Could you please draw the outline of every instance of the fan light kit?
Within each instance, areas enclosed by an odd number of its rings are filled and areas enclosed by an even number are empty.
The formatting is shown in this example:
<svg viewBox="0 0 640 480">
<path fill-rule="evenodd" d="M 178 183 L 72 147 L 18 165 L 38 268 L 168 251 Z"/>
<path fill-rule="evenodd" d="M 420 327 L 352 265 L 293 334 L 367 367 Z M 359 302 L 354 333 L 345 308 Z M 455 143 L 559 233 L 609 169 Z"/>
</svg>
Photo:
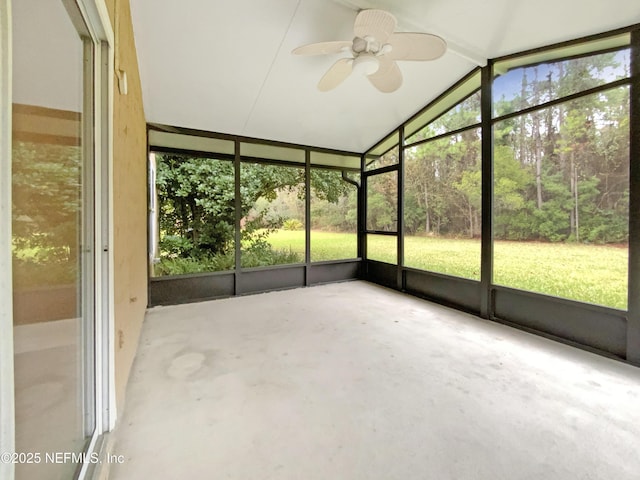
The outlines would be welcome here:
<svg viewBox="0 0 640 480">
<path fill-rule="evenodd" d="M 328 91 L 338 86 L 353 72 L 365 75 L 380 92 L 389 93 L 398 89 L 402 83 L 402 75 L 395 61 L 425 61 L 434 60 L 442 56 L 446 50 L 446 43 L 441 37 L 424 33 L 394 32 L 397 22 L 394 16 L 386 11 L 371 9 L 360 11 L 355 19 L 354 30 L 355 38 L 351 41 L 335 41 L 315 43 L 295 48 L 292 53 L 299 55 L 321 55 L 348 52 L 352 54 L 352 58 L 342 58 L 333 64 L 318 83 L 318 90 Z"/>
<path fill-rule="evenodd" d="M 366 75 L 371 75 L 377 72 L 380 66 L 379 61 L 375 55 L 369 54 L 361 54 L 353 60 L 352 67 L 352 71 Z"/>
</svg>

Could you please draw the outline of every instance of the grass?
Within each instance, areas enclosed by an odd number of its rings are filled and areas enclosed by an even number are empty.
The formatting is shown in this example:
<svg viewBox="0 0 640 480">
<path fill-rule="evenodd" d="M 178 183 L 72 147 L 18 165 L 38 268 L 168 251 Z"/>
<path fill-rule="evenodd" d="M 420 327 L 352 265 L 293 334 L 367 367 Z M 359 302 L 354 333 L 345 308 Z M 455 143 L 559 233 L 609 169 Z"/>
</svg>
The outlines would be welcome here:
<svg viewBox="0 0 640 480">
<path fill-rule="evenodd" d="M 494 249 L 494 283 L 576 300 L 623 309 L 627 309 L 627 292 L 628 248 L 616 246 L 573 244 L 554 244 L 530 242 L 496 242 Z"/>
<path fill-rule="evenodd" d="M 627 309 L 627 274 L 628 248 L 619 246 L 496 241 L 494 247 L 494 283 L 510 287 L 621 309 Z M 477 280 L 480 280 L 480 240 L 409 237 L 405 237 L 405 266 Z M 334 233 L 312 231 L 311 261 L 354 258 L 356 250 L 355 234 Z M 392 236 L 368 235 L 368 258 L 396 264 L 396 238 Z M 304 231 L 279 231 L 270 235 L 268 239 L 275 248 L 290 249 L 304 255 Z"/>
<path fill-rule="evenodd" d="M 357 258 L 357 238 L 355 233 L 339 233 L 316 231 L 311 231 L 311 261 L 320 261 Z M 305 235 L 304 230 L 289 231 L 285 230 L 277 230 L 269 235 L 268 240 L 271 245 L 276 249 L 281 250 L 290 250 L 301 255 L 304 259 L 305 247 Z"/>
</svg>

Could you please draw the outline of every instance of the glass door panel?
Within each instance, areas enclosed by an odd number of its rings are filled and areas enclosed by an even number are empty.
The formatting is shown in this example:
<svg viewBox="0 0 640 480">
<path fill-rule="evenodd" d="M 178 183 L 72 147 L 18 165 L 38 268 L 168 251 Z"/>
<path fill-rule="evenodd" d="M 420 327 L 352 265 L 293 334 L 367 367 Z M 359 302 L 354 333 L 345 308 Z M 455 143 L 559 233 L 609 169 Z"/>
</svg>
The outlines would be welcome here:
<svg viewBox="0 0 640 480">
<path fill-rule="evenodd" d="M 78 467 L 78 459 L 94 429 L 92 403 L 94 389 L 93 372 L 93 227 L 92 223 L 93 199 L 91 144 L 91 112 L 86 110 L 91 93 L 85 91 L 87 65 L 91 66 L 91 45 L 77 32 L 62 1 L 21 0 L 13 3 L 13 22 L 12 231 L 14 319 L 16 436 L 16 452 L 32 452 L 41 454 L 41 463 L 16 465 L 16 480 L 33 480 L 71 478 Z M 67 454 L 59 462 L 48 461 L 47 454 Z"/>
</svg>

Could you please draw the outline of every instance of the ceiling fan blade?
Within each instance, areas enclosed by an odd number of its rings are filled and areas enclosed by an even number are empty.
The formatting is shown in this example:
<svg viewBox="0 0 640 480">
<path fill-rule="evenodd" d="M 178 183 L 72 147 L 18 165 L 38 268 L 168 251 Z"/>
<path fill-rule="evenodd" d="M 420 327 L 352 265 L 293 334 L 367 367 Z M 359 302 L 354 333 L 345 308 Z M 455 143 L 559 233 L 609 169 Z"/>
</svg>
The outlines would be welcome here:
<svg viewBox="0 0 640 480">
<path fill-rule="evenodd" d="M 386 11 L 373 9 L 363 10 L 356 16 L 354 27 L 354 33 L 356 37 L 364 38 L 367 36 L 373 36 L 379 43 L 385 43 L 395 30 L 397 22 L 394 16 Z"/>
<path fill-rule="evenodd" d="M 322 55 L 327 54 L 340 53 L 346 49 L 351 49 L 352 45 L 352 41 L 330 41 L 326 42 L 322 42 L 310 44 L 298 47 L 292 51 L 293 54 L 302 55 Z"/>
<path fill-rule="evenodd" d="M 434 60 L 442 56 L 446 50 L 446 42 L 441 38 L 435 35 L 420 33 L 393 33 L 387 41 L 392 47 L 391 51 L 385 55 L 392 60 L 413 61 L 423 61 Z"/>
<path fill-rule="evenodd" d="M 390 93 L 398 89 L 402 84 L 402 75 L 396 62 L 384 56 L 380 58 L 380 65 L 377 72 L 368 76 L 368 78 L 373 85 L 380 91 L 384 93 Z"/>
<path fill-rule="evenodd" d="M 318 89 L 324 92 L 328 91 L 336 87 L 346 79 L 351 74 L 353 59 L 349 58 L 343 58 L 335 62 L 320 80 L 318 84 Z"/>
</svg>

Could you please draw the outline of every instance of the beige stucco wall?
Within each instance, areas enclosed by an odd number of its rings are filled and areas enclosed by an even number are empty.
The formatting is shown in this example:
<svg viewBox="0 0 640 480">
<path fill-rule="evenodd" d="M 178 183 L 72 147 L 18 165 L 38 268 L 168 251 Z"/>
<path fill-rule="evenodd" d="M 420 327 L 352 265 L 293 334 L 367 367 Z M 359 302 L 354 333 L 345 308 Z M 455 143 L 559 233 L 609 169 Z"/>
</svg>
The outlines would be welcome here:
<svg viewBox="0 0 640 480">
<path fill-rule="evenodd" d="M 126 385 L 136 350 L 147 303 L 147 267 L 146 258 L 147 218 L 146 181 L 147 177 L 146 140 L 146 126 L 143 108 L 141 87 L 130 10 L 129 0 L 105 0 L 115 33 L 116 68 L 126 72 L 128 87 L 127 95 L 121 94 L 115 77 L 114 98 L 113 193 L 114 197 L 114 228 L 115 338 L 116 388 L 119 410 L 123 404 Z"/>
</svg>

